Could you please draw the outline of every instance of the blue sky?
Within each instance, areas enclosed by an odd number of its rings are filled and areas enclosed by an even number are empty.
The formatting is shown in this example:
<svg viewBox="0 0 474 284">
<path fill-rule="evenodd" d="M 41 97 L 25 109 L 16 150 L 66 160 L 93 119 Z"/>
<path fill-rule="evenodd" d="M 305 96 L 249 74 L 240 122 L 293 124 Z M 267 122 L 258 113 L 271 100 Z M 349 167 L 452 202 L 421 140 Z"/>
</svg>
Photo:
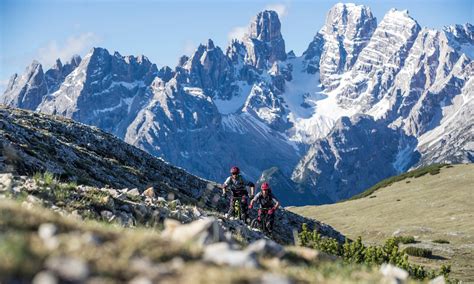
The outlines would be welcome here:
<svg viewBox="0 0 474 284">
<path fill-rule="evenodd" d="M 159 66 L 167 65 L 174 66 L 181 55 L 192 53 L 199 43 L 205 43 L 209 37 L 224 50 L 231 36 L 241 34 L 255 14 L 264 9 L 275 9 L 281 15 L 282 31 L 288 51 L 293 49 L 297 55 L 302 53 L 318 30 L 322 27 L 328 10 L 336 3 L 342 1 L 223 1 L 182 1 L 122 0 L 118 1 L 106 0 L 95 1 L 87 0 L 38 0 L 34 1 L 20 0 L 0 0 L 0 91 L 4 89 L 6 82 L 13 73 L 22 73 L 27 65 L 34 59 L 39 60 L 45 69 L 49 68 L 56 58 L 67 59 L 74 54 L 85 55 L 92 46 L 106 47 L 110 52 L 118 51 L 123 55 L 138 55 L 143 54 Z M 474 23 L 474 1 L 470 0 L 443 1 L 439 0 L 412 0 L 391 1 L 374 0 L 370 1 L 349 1 L 369 6 L 379 22 L 390 8 L 408 9 L 411 16 L 417 20 L 421 26 L 439 29 L 446 25 L 455 24 Z"/>
</svg>

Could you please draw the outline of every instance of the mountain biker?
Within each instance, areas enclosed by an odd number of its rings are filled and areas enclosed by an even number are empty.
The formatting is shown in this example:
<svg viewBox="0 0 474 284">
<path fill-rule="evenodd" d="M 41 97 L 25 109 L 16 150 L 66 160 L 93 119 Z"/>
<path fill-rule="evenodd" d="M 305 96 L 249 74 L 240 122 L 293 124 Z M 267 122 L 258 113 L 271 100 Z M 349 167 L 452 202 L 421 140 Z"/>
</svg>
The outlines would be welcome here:
<svg viewBox="0 0 474 284">
<path fill-rule="evenodd" d="M 261 221 L 262 213 L 266 212 L 267 216 L 267 221 L 269 222 L 270 228 L 268 228 L 270 234 L 273 228 L 274 216 L 275 211 L 279 208 L 280 204 L 273 194 L 269 185 L 266 181 L 261 186 L 261 190 L 251 201 L 249 208 L 250 210 L 253 206 L 255 202 L 260 204 L 260 208 L 258 211 L 258 221 Z"/>
<path fill-rule="evenodd" d="M 222 189 L 223 190 L 222 195 L 225 196 L 225 191 L 230 188 L 232 195 L 230 202 L 230 208 L 225 217 L 229 217 L 233 216 L 234 212 L 234 202 L 235 198 L 241 198 L 241 209 L 244 216 L 243 220 L 246 220 L 247 212 L 248 197 L 248 192 L 246 186 L 250 187 L 251 192 L 250 193 L 251 198 L 255 197 L 254 196 L 255 184 L 247 180 L 240 174 L 240 169 L 235 166 L 230 169 L 231 176 L 228 177 L 224 183 Z"/>
</svg>

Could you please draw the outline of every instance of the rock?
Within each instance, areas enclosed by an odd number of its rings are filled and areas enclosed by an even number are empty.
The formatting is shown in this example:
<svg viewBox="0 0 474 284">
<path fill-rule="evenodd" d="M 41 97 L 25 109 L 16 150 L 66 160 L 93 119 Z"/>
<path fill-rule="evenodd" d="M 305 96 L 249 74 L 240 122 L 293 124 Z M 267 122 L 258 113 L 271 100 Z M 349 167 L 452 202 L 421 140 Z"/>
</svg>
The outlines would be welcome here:
<svg viewBox="0 0 474 284">
<path fill-rule="evenodd" d="M 130 261 L 130 267 L 131 271 L 140 275 L 147 278 L 154 279 L 162 275 L 169 274 L 170 270 L 163 265 L 159 264 L 155 264 L 148 259 L 146 258 L 135 258 Z"/>
<path fill-rule="evenodd" d="M 5 191 L 10 191 L 12 187 L 13 179 L 13 175 L 9 173 L 5 174 L 0 174 L 0 192 Z"/>
<path fill-rule="evenodd" d="M 115 210 L 115 203 L 112 197 L 108 195 L 107 197 L 102 198 L 101 203 L 102 203 L 104 208 L 108 210 L 113 211 Z"/>
<path fill-rule="evenodd" d="M 384 277 L 392 283 L 405 283 L 405 282 L 408 278 L 409 274 L 408 272 L 402 269 L 397 267 L 386 263 L 381 266 L 380 271 L 384 276 Z"/>
<path fill-rule="evenodd" d="M 133 211 L 134 215 L 139 222 L 144 222 L 146 217 L 148 213 L 148 210 L 146 206 L 142 204 L 138 204 L 138 205 L 133 207 Z"/>
<path fill-rule="evenodd" d="M 166 203 L 167 202 L 166 199 L 160 196 L 157 198 L 157 202 L 162 203 Z"/>
<path fill-rule="evenodd" d="M 46 267 L 54 272 L 63 279 L 69 281 L 84 281 L 89 275 L 89 269 L 85 261 L 74 257 L 64 256 L 52 256 L 47 259 L 46 263 Z"/>
<path fill-rule="evenodd" d="M 129 283 L 132 284 L 152 284 L 153 282 L 148 278 L 144 276 L 136 276 L 136 277 L 132 279 Z"/>
<path fill-rule="evenodd" d="M 42 200 L 39 198 L 32 195 L 28 195 L 26 199 L 27 202 L 33 204 L 42 204 Z"/>
<path fill-rule="evenodd" d="M 42 271 L 35 275 L 35 276 L 32 281 L 33 284 L 54 284 L 58 283 L 58 280 L 54 274 L 48 271 Z"/>
<path fill-rule="evenodd" d="M 109 222 L 113 221 L 115 219 L 115 215 L 110 211 L 106 210 L 104 210 L 100 212 L 101 217 L 105 220 Z"/>
<path fill-rule="evenodd" d="M 154 198 L 155 198 L 155 193 L 153 187 L 149 187 L 149 188 L 145 190 L 142 194 L 143 195 L 147 197 Z"/>
<path fill-rule="evenodd" d="M 176 200 L 173 200 L 169 202 L 169 206 L 176 208 L 178 205 L 181 205 L 181 203 L 179 199 L 174 199 Z"/>
<path fill-rule="evenodd" d="M 336 256 L 330 255 L 320 251 L 305 247 L 295 246 L 288 246 L 290 247 L 285 247 L 286 252 L 295 255 L 308 262 L 332 261 L 334 261 L 338 259 Z"/>
<path fill-rule="evenodd" d="M 115 198 L 119 195 L 118 191 L 116 189 L 108 188 L 106 190 L 110 195 L 111 196 Z"/>
<path fill-rule="evenodd" d="M 131 213 L 132 211 L 132 210 L 129 205 L 125 204 L 123 206 L 122 204 L 119 208 L 119 210 L 124 211 L 128 213 Z"/>
<path fill-rule="evenodd" d="M 127 192 L 128 195 L 135 196 L 139 196 L 140 194 L 139 190 L 136 188 L 134 188 L 128 191 Z"/>
<path fill-rule="evenodd" d="M 165 219 L 165 229 L 162 234 L 163 237 L 171 239 L 174 241 L 182 243 L 193 241 L 202 246 L 226 240 L 222 229 L 215 218 L 204 218 L 185 225 L 179 225 L 179 222 L 173 222 Z"/>
<path fill-rule="evenodd" d="M 206 246 L 204 253 L 203 260 L 209 262 L 220 265 L 228 265 L 234 267 L 239 267 L 254 268 L 258 267 L 258 264 L 255 252 L 237 250 L 233 250 L 228 243 L 224 242 L 220 242 Z"/>
<path fill-rule="evenodd" d="M 255 253 L 259 256 L 281 257 L 284 253 L 284 247 L 271 240 L 264 239 L 260 239 L 250 244 L 246 249 L 246 251 Z"/>
<path fill-rule="evenodd" d="M 200 217 L 202 214 L 200 210 L 196 207 L 193 207 L 193 213 L 194 217 Z"/>
<path fill-rule="evenodd" d="M 261 283 L 264 284 L 288 284 L 293 283 L 290 279 L 285 276 L 280 275 L 272 273 L 266 273 L 262 276 Z"/>
<path fill-rule="evenodd" d="M 54 236 L 57 232 L 57 226 L 51 223 L 44 223 L 40 225 L 38 229 L 38 234 L 40 238 L 44 240 L 47 239 L 54 237 Z"/>
<path fill-rule="evenodd" d="M 135 220 L 131 214 L 130 213 L 120 212 L 116 214 L 117 218 L 118 219 L 120 224 L 125 227 L 133 227 L 135 224 Z"/>
<path fill-rule="evenodd" d="M 445 284 L 446 282 L 445 277 L 442 275 L 439 276 L 433 279 L 428 283 L 430 284 Z"/>
</svg>

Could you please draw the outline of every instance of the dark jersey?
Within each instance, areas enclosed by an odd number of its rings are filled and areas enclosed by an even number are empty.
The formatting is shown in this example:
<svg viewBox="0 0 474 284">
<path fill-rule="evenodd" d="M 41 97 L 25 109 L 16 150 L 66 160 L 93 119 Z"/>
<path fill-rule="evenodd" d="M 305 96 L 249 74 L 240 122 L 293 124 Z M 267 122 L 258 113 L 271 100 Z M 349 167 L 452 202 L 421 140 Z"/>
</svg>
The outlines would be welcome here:
<svg viewBox="0 0 474 284">
<path fill-rule="evenodd" d="M 231 177 L 233 176 L 228 177 L 224 183 L 224 185 L 226 188 L 231 190 L 234 196 L 240 196 L 247 195 L 248 193 L 246 188 L 247 186 L 252 187 L 255 185 L 240 175 L 238 175 L 235 179 Z"/>
<path fill-rule="evenodd" d="M 278 201 L 271 192 L 265 198 L 262 193 L 263 192 L 259 192 L 253 199 L 252 202 L 260 204 L 260 207 L 266 209 L 268 209 L 273 208 Z"/>
</svg>

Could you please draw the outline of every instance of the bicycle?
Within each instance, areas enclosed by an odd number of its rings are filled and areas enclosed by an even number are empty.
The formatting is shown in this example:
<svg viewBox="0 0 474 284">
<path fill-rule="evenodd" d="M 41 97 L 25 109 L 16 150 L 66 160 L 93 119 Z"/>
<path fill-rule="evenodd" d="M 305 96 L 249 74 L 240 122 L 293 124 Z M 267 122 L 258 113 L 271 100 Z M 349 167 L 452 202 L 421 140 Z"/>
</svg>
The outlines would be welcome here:
<svg viewBox="0 0 474 284">
<path fill-rule="evenodd" d="M 270 209 L 261 208 L 261 210 L 260 219 L 259 221 L 259 217 L 256 218 L 251 221 L 251 227 L 254 228 L 261 230 L 264 234 L 269 235 L 271 235 L 273 230 L 272 225 L 269 219 L 270 214 L 269 216 L 268 212 Z"/>
</svg>

